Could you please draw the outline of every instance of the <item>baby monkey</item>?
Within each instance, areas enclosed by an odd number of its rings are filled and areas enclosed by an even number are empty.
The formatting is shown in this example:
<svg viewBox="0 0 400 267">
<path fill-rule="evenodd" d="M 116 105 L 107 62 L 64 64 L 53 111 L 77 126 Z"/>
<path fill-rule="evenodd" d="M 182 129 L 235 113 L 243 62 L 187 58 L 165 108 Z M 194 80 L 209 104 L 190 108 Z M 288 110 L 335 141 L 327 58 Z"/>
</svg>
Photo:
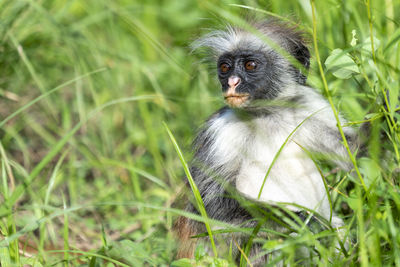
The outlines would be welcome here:
<svg viewBox="0 0 400 267">
<path fill-rule="evenodd" d="M 254 32 L 250 32 L 238 27 L 229 27 L 225 30 L 214 31 L 193 43 L 193 49 L 206 48 L 216 61 L 223 96 L 227 105 L 212 115 L 205 123 L 194 142 L 194 157 L 191 163 L 191 173 L 200 191 L 208 216 L 213 219 L 222 221 L 235 225 L 255 226 L 250 213 L 236 198 L 235 194 L 257 203 L 265 205 L 275 205 L 279 203 L 287 203 L 286 209 L 296 212 L 306 209 L 314 211 L 328 220 L 331 216 L 329 201 L 322 177 L 314 162 L 310 157 L 310 152 L 329 156 L 341 169 L 350 170 L 352 166 L 336 125 L 336 121 L 329 104 L 318 92 L 306 85 L 306 72 L 309 68 L 310 56 L 303 33 L 298 30 L 279 21 L 271 20 L 253 23 Z M 177 257 L 192 257 L 196 241 L 191 236 L 206 232 L 203 224 L 181 216 L 175 225 L 182 241 Z M 356 146 L 356 132 L 347 126 L 344 130 L 347 140 L 354 150 Z M 333 214 L 332 227 L 341 226 L 341 220 Z M 238 234 L 236 238 L 239 244 L 244 244 L 248 238 Z M 186 210 L 197 213 L 196 208 L 189 203 Z M 258 265 L 265 263 L 266 256 L 254 263 Z M 250 254 L 255 256 L 258 247 L 254 245 Z"/>
</svg>

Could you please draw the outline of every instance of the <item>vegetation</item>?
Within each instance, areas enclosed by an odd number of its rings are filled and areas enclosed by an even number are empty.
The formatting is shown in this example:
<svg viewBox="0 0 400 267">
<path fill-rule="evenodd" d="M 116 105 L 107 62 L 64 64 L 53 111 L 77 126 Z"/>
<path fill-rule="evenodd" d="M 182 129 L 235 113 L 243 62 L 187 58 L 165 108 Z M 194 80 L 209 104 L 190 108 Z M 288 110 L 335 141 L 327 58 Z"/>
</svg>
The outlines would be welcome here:
<svg viewBox="0 0 400 267">
<path fill-rule="evenodd" d="M 278 259 L 296 266 L 295 248 L 302 246 L 312 247 L 316 251 L 310 260 L 321 265 L 400 266 L 400 200 L 399 187 L 400 165 L 399 85 L 400 77 L 400 2 L 393 0 L 336 0 L 322 1 L 234 0 L 230 1 L 94 0 L 2 0 L 0 4 L 0 251 L 0 266 L 104 266 L 168 266 L 174 259 L 176 241 L 171 230 L 175 217 L 183 215 L 201 220 L 205 217 L 185 213 L 180 205 L 172 206 L 179 194 L 189 191 L 185 186 L 186 177 L 181 161 L 190 160 L 190 143 L 202 121 L 223 104 L 219 87 L 212 68 L 200 62 L 200 57 L 190 53 L 189 43 L 210 28 L 220 27 L 227 22 L 236 23 L 250 10 L 261 17 L 278 17 L 298 23 L 303 30 L 309 34 L 313 57 L 308 82 L 332 100 L 332 106 L 358 128 L 366 120 L 370 125 L 363 156 L 354 157 L 355 172 L 340 173 L 323 162 L 318 162 L 332 195 L 332 208 L 346 221 L 345 234 L 353 240 L 349 247 L 335 250 L 335 241 L 324 246 L 323 237 L 337 238 L 333 231 L 326 230 L 314 235 L 304 224 L 294 225 L 297 236 L 250 241 L 262 243 L 265 253 L 273 251 L 281 253 Z M 232 263 L 229 254 L 219 253 L 216 259 L 200 246 L 196 252 L 196 259 L 176 261 L 175 266 L 226 266 Z M 247 229 L 249 234 L 269 229 Z M 219 223 L 205 219 L 211 226 Z M 242 266 L 248 256 L 242 255 Z"/>
</svg>

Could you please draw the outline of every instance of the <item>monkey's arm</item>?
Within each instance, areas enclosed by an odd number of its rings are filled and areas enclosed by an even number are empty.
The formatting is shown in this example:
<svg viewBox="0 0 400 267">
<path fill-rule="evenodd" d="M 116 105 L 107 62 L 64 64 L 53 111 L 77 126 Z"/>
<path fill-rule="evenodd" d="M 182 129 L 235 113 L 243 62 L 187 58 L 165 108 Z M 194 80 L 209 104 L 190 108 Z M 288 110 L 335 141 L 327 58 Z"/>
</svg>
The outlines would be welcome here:
<svg viewBox="0 0 400 267">
<path fill-rule="evenodd" d="M 342 137 L 337 127 L 335 119 L 329 114 L 323 114 L 311 119 L 304 124 L 305 128 L 301 129 L 299 136 L 298 134 L 300 144 L 312 152 L 313 152 L 332 161 L 341 168 L 348 171 L 353 167 L 347 150 L 343 143 Z M 354 153 L 358 147 L 358 137 L 356 131 L 350 127 L 342 127 L 343 131 L 351 152 Z M 342 124 L 345 120 L 341 120 Z"/>
</svg>

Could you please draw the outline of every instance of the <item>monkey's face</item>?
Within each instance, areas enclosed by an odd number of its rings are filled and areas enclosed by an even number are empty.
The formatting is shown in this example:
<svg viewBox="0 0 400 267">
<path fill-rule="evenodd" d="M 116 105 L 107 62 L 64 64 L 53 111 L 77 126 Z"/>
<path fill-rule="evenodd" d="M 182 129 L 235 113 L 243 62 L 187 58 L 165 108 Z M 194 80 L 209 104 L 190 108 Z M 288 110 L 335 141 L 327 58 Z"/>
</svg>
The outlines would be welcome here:
<svg viewBox="0 0 400 267">
<path fill-rule="evenodd" d="M 246 50 L 242 50 L 224 53 L 220 56 L 217 63 L 218 73 L 218 77 L 222 86 L 223 95 L 228 105 L 232 107 L 243 108 L 251 105 L 251 101 L 265 99 L 273 99 L 278 95 L 281 85 L 282 67 L 278 64 L 280 61 L 277 54 L 272 51 L 269 53 L 265 53 L 257 51 Z"/>
</svg>

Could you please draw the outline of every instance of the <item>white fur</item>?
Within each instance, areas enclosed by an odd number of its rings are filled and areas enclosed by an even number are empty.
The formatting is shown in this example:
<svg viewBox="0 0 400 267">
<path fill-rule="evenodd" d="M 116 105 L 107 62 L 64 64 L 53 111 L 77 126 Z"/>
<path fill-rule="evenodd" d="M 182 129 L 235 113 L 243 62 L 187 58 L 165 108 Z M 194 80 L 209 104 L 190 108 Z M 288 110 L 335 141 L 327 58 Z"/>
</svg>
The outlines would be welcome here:
<svg viewBox="0 0 400 267">
<path fill-rule="evenodd" d="M 325 213 L 330 211 L 322 179 L 314 163 L 294 141 L 290 140 L 285 146 L 271 170 L 265 184 L 259 200 L 270 203 L 283 202 L 293 203 L 317 211 L 326 217 L 330 215 Z M 237 190 L 252 199 L 257 199 L 262 183 L 271 164 L 280 147 L 284 144 L 286 138 L 297 125 L 288 125 L 288 128 L 275 129 L 271 131 L 265 131 L 272 128 L 277 123 L 272 120 L 264 121 L 259 121 L 255 122 L 256 126 L 254 131 L 260 131 L 248 145 L 246 151 L 247 156 L 243 160 L 241 170 L 237 178 L 236 183 Z M 289 209 L 300 210 L 293 206 L 289 206 Z M 264 135 L 260 132 L 264 131 Z"/>
<path fill-rule="evenodd" d="M 239 170 L 235 183 L 237 190 L 251 199 L 269 203 L 276 203 L 280 202 L 293 203 L 316 211 L 325 217 L 329 219 L 329 204 L 322 178 L 314 163 L 299 145 L 307 147 L 303 140 L 307 140 L 308 131 L 300 127 L 285 146 L 273 166 L 264 186 L 262 193 L 258 200 L 258 195 L 263 181 L 269 167 L 278 151 L 292 131 L 306 118 L 313 112 L 309 111 L 300 111 L 294 114 L 292 110 L 282 109 L 278 115 L 271 115 L 248 120 L 240 120 L 232 110 L 212 120 L 207 132 L 215 138 L 211 148 L 209 154 L 216 166 L 226 166 L 226 168 Z M 301 209 L 289 204 L 288 209 L 297 211 Z M 321 107 L 321 102 L 313 108 Z M 325 100 L 322 104 L 326 104 Z"/>
<path fill-rule="evenodd" d="M 228 26 L 225 31 L 221 30 L 217 30 L 210 33 L 192 43 L 192 49 L 195 50 L 202 47 L 207 47 L 212 49 L 214 56 L 218 57 L 222 54 L 226 52 L 232 51 L 237 48 L 244 47 L 252 48 L 256 50 L 265 50 L 270 47 L 262 40 L 258 37 L 254 35 L 239 29 Z"/>
</svg>

